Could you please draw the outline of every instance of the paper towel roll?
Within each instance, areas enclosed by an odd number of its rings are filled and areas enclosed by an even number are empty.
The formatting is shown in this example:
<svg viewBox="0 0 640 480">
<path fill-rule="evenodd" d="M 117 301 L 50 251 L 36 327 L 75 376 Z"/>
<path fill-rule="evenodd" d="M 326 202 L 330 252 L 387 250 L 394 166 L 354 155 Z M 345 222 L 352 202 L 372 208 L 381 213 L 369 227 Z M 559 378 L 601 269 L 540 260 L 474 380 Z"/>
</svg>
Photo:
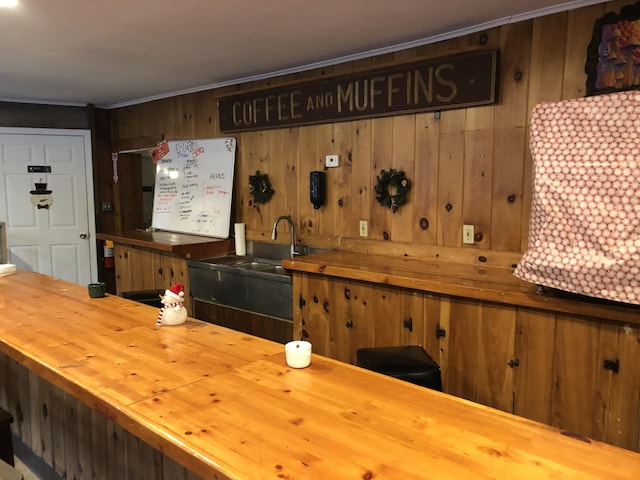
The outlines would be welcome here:
<svg viewBox="0 0 640 480">
<path fill-rule="evenodd" d="M 246 251 L 245 228 L 245 223 L 235 223 L 234 226 L 235 245 L 235 249 L 236 255 L 242 256 L 246 255 Z"/>
</svg>

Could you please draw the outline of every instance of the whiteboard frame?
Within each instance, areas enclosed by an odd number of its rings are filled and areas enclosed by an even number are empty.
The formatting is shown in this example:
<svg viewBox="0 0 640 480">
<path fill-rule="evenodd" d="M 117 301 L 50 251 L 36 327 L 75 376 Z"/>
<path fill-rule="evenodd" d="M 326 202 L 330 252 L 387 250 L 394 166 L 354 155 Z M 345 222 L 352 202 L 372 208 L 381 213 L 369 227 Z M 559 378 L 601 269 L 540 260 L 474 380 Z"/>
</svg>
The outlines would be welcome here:
<svg viewBox="0 0 640 480">
<path fill-rule="evenodd" d="M 152 229 L 226 239 L 230 236 L 231 209 L 232 205 L 236 144 L 236 139 L 232 137 L 194 139 L 168 142 L 169 152 L 157 161 L 152 217 Z"/>
</svg>

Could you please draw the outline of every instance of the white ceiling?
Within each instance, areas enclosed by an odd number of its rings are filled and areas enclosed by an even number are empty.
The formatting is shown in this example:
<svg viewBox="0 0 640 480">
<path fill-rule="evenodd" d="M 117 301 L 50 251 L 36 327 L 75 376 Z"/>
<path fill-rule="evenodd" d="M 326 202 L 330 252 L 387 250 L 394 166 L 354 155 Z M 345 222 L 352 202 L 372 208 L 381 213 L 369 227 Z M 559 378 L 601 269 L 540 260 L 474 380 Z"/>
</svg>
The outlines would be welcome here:
<svg viewBox="0 0 640 480">
<path fill-rule="evenodd" d="M 428 43 L 498 25 L 602 2 L 597 0 L 196 0 L 21 0 L 17 9 L 0 9 L 0 100 L 28 101 L 65 104 L 91 104 L 109 108 L 194 91 L 307 69 Z"/>
</svg>

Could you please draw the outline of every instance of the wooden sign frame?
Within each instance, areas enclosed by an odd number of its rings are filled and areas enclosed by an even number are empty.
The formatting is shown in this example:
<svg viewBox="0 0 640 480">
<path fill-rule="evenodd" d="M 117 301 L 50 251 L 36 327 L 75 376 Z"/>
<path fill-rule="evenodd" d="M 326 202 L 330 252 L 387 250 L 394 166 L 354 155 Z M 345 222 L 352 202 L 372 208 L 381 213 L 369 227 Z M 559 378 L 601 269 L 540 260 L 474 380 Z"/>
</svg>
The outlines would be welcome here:
<svg viewBox="0 0 640 480">
<path fill-rule="evenodd" d="M 428 59 L 330 78 L 224 97 L 218 101 L 221 132 L 234 132 L 334 122 L 407 113 L 442 110 L 492 104 L 497 101 L 497 91 L 499 52 L 494 49 L 484 49 Z"/>
</svg>

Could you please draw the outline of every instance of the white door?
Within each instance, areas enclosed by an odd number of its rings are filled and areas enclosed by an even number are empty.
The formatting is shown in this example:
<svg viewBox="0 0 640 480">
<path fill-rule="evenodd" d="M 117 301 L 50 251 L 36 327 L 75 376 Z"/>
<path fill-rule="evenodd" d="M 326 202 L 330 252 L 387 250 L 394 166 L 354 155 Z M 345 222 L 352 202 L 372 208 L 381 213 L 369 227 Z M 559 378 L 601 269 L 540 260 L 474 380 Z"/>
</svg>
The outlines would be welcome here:
<svg viewBox="0 0 640 480">
<path fill-rule="evenodd" d="M 18 269 L 27 269 L 84 285 L 97 279 L 97 269 L 90 135 L 88 130 L 64 130 L 0 128 L 0 177 L 2 189 L 0 196 L 0 221 L 6 222 L 6 235 L 9 263 L 15 264 Z"/>
</svg>

